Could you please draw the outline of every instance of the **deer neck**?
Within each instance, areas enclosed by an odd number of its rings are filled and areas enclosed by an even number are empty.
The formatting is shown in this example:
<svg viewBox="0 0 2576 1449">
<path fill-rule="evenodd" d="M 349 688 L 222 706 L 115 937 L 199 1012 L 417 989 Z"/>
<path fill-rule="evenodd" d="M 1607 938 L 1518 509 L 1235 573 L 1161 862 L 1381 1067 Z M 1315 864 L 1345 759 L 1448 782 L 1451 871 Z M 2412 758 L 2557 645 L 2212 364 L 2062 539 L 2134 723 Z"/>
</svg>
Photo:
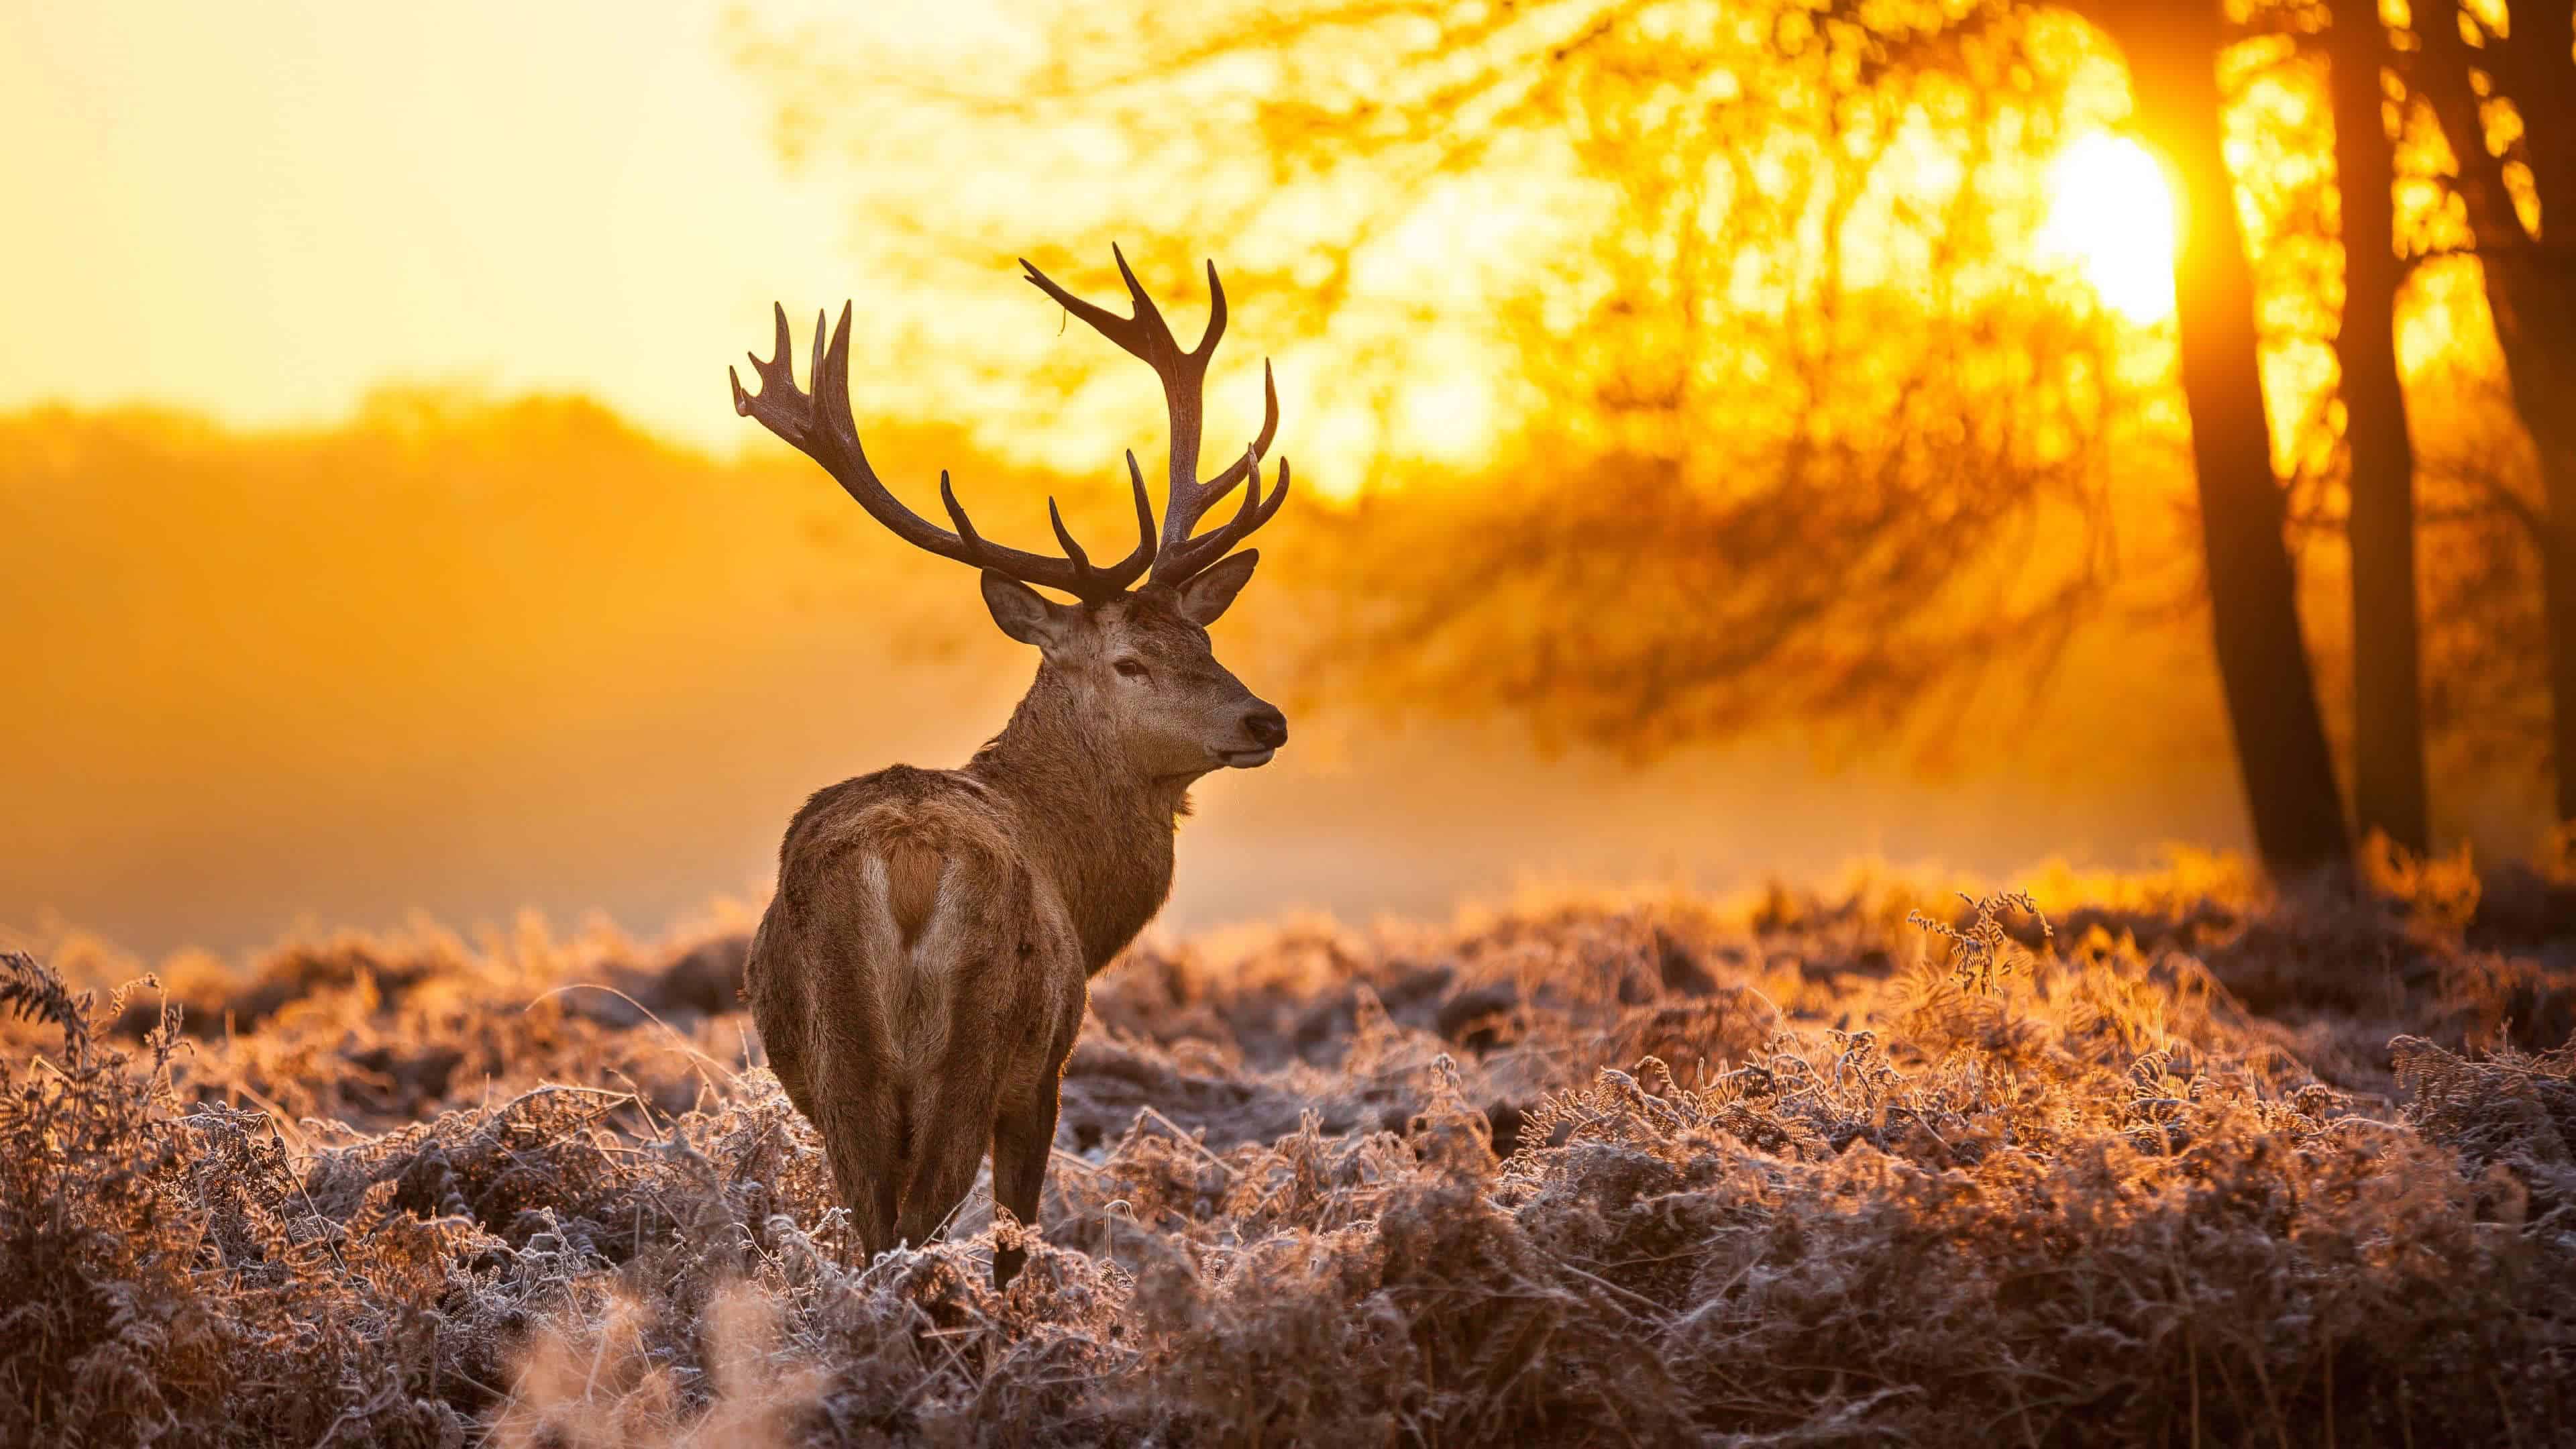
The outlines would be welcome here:
<svg viewBox="0 0 2576 1449">
<path fill-rule="evenodd" d="M 1154 780 L 1135 769 L 1118 743 L 1050 672 L 1043 670 L 1001 733 L 980 749 L 965 771 L 1018 806 L 1029 827 L 1021 844 L 1034 864 L 1051 878 L 1080 936 L 1089 973 L 1097 973 L 1126 946 L 1163 905 L 1171 885 L 1177 820 L 1187 812 L 1187 780 Z"/>
</svg>

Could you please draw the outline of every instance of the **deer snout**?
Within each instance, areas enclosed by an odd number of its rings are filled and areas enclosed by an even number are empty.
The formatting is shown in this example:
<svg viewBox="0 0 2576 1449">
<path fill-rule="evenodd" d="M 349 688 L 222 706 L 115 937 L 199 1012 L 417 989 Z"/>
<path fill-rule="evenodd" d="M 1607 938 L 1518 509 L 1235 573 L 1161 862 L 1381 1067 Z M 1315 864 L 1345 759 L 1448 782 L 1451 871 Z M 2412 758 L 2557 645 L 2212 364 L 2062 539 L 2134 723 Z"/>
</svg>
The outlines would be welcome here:
<svg viewBox="0 0 2576 1449">
<path fill-rule="evenodd" d="M 1241 735 L 1252 742 L 1251 747 L 1217 751 L 1218 758 L 1225 765 L 1234 768 L 1254 768 L 1267 763 L 1287 738 L 1288 731 L 1284 715 L 1277 708 L 1255 700 L 1237 722 Z"/>
</svg>

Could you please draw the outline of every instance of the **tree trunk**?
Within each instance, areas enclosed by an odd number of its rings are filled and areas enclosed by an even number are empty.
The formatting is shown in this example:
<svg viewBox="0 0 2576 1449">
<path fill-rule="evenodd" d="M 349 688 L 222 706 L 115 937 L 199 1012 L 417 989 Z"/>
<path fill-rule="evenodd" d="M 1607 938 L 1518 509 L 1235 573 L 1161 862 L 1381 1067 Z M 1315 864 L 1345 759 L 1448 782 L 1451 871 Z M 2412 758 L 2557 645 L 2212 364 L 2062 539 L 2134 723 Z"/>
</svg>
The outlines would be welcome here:
<svg viewBox="0 0 2576 1449">
<path fill-rule="evenodd" d="M 2457 3 L 2419 4 L 2414 27 L 2423 54 L 2410 75 L 2442 124 L 2458 165 L 2458 185 L 2480 257 L 2486 290 L 2517 411 L 2537 453 L 2545 498 L 2532 523 L 2542 574 L 2557 818 L 2576 821 L 2576 60 L 2571 60 L 2569 9 L 2518 2 L 2511 9 L 2512 31 L 2473 51 L 2462 41 Z M 2486 72 L 2519 114 L 2526 132 L 2522 151 L 2539 204 L 2540 235 L 2529 234 L 2514 211 L 2500 161 L 2487 148 L 2472 68 Z"/>
<path fill-rule="evenodd" d="M 2284 536 L 2285 498 L 2273 470 L 2259 368 L 2253 277 L 2243 244 L 2232 177 L 2225 163 L 2216 62 L 2224 33 L 2215 0 L 2183 5 L 2107 5 L 2097 15 L 2127 54 L 2139 123 L 2181 176 L 2184 213 L 2175 264 L 2181 383 L 2188 407 L 2217 660 L 2258 852 L 2275 872 L 2293 872 L 2348 859 L 2349 838 L 2296 608 L 2294 572 Z"/>
<path fill-rule="evenodd" d="M 2526 239 L 2513 265 L 2503 269 L 2513 295 L 2509 314 L 2499 314 L 2499 331 L 2512 333 L 2505 352 L 2515 373 L 2516 406 L 2537 446 L 2544 490 L 2539 546 L 2553 705 L 2553 756 L 2556 778 L 2556 815 L 2561 821 L 2576 819 L 2576 53 L 2571 53 L 2571 10 L 2566 4 L 2514 6 L 2519 23 L 2502 46 L 2503 87 L 2526 121 L 2526 155 L 2540 207 L 2540 234 Z"/>
<path fill-rule="evenodd" d="M 2542 457 L 2548 496 L 2541 551 L 2544 609 L 2553 710 L 2552 753 L 2556 779 L 2555 816 L 2561 822 L 2576 821 L 2576 445 L 2564 444 Z"/>
<path fill-rule="evenodd" d="M 2556 780 L 2555 815 L 2559 821 L 2576 820 L 2576 274 L 2564 269 L 2576 265 L 2574 257 L 2555 268 L 2529 264 L 2489 268 L 2489 296 L 2495 299 L 2500 272 L 2522 316 L 2515 338 L 2503 346 L 2517 408 L 2535 445 L 2544 491 L 2535 540 L 2540 559 L 2549 681 L 2552 699 L 2552 756 Z M 2556 215 L 2576 216 L 2575 206 Z"/>
<path fill-rule="evenodd" d="M 2510 254 L 2487 265 L 2488 289 L 2519 415 L 2535 445 L 2544 489 L 2536 541 L 2540 558 L 2553 713 L 2552 744 L 2558 820 L 2576 819 L 2576 63 L 2569 58 L 2569 23 L 2560 12 L 2554 54 L 2530 34 L 2517 35 L 2517 48 L 2529 51 L 2529 75 L 2513 96 L 2527 123 L 2533 183 L 2540 203 L 2541 235 L 2519 237 Z"/>
<path fill-rule="evenodd" d="M 2356 823 L 2420 854 L 2430 846 L 2420 693 L 2413 452 L 2396 354 L 2394 320 L 2402 270 L 2393 245 L 2393 148 L 2382 117 L 2382 68 L 2388 47 L 2376 0 L 2334 0 L 2329 46 L 2330 80 L 2346 289 L 2337 342 L 2349 467 L 2349 538 L 2354 702 L 2353 777 Z"/>
</svg>

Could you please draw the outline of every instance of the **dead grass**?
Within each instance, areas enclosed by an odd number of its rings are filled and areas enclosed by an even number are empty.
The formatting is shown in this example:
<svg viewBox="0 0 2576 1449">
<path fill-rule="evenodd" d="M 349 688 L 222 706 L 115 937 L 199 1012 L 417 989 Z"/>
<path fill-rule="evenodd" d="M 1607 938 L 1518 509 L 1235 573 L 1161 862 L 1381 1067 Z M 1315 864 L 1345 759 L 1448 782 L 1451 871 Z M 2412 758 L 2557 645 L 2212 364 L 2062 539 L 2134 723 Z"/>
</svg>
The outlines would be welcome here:
<svg viewBox="0 0 2576 1449">
<path fill-rule="evenodd" d="M 1299 923 L 1205 947 L 1140 949 L 1102 978 L 1068 1077 L 1058 1157 L 1028 1272 L 997 1297 L 984 1268 L 1001 1234 L 980 1192 L 945 1241 L 852 1266 L 813 1136 L 784 1100 L 720 987 L 740 959 L 734 927 L 650 949 L 605 934 L 467 944 L 436 932 L 293 947 L 238 975 L 184 962 L 175 1024 L 155 991 L 75 994 L 47 964 L 11 956 L 0 981 L 0 1333 L 0 1442 L 92 1444 L 1618 1444 L 2569 1443 L 2576 1412 L 2576 917 L 2563 864 L 2480 877 L 2462 862 L 2381 863 L 2376 897 L 2269 896 L 2224 862 L 2185 861 L 2159 877 L 2036 876 L 2026 896 L 1958 896 L 1882 877 L 1830 898 L 1780 888 L 1744 902 L 1641 896 L 1526 901 L 1437 928 Z M 57 960 L 91 979 L 115 963 L 71 949 Z"/>
</svg>

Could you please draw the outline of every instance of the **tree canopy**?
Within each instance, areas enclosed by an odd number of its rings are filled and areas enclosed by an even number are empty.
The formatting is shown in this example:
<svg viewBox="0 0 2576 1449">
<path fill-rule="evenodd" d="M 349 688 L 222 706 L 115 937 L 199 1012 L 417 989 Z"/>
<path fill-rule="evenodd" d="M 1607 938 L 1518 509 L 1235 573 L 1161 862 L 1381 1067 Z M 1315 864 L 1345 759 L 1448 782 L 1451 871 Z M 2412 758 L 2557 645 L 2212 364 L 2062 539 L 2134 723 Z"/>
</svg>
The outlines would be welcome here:
<svg viewBox="0 0 2576 1449">
<path fill-rule="evenodd" d="M 2174 327 L 2109 304 L 2047 233 L 2077 143 L 2132 126 L 2136 96 L 2117 34 L 2164 17 L 1999 2 L 1316 0 L 1315 4 L 1085 7 L 1018 14 L 972 55 L 896 51 L 849 32 L 740 33 L 740 58 L 774 95 L 782 152 L 849 194 L 859 274 L 887 280 L 871 323 L 905 375 L 864 380 L 863 409 L 939 410 L 936 377 L 965 371 L 1011 400 L 983 425 L 1007 449 L 1012 417 L 1060 407 L 1098 426 L 1097 458 L 1150 430 L 1150 406 L 1102 350 L 1047 337 L 992 279 L 1021 250 L 1079 285 L 1106 286 L 1108 243 L 1119 240 L 1158 295 L 1188 295 L 1202 256 L 1224 268 L 1239 330 L 1274 349 L 1299 482 L 1336 501 L 1319 659 L 1398 703 L 1524 711 L 1545 735 L 1643 753 L 1769 726 L 1952 746 L 1961 712 L 2049 691 L 2051 663 L 2089 630 L 2164 630 L 2204 609 Z M 2341 540 L 2350 468 L 2334 350 L 2343 293 L 2322 7 L 2268 4 L 2208 28 L 2269 413 L 2265 428 L 2328 692 L 2344 678 Z M 2538 629 L 2509 507 L 2527 491 L 2505 407 L 2485 406 L 2430 433 L 2423 470 L 2429 714 L 2445 757 L 2529 769 L 2538 666 L 2488 655 Z M 2479 397 L 2491 338 L 2439 129 L 2391 78 L 2397 232 L 2409 258 L 2396 333 L 2411 387 Z M 1215 436 L 1250 427 L 1251 386 L 1217 380 Z"/>
</svg>

